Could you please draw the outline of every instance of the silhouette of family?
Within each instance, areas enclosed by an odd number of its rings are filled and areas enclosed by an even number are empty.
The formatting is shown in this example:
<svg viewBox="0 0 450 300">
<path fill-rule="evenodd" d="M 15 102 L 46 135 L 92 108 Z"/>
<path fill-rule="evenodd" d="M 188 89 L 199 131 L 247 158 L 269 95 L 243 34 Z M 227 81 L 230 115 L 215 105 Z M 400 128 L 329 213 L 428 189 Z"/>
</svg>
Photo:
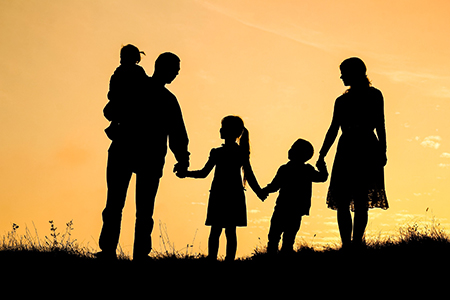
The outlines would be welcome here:
<svg viewBox="0 0 450 300">
<path fill-rule="evenodd" d="M 272 193 L 279 192 L 271 220 L 268 235 L 267 253 L 272 255 L 277 253 L 282 238 L 281 252 L 292 252 L 296 235 L 300 228 L 302 217 L 310 213 L 313 182 L 325 182 L 329 177 L 325 159 L 341 128 L 342 133 L 339 139 L 326 201 L 328 207 L 337 211 L 337 220 L 343 249 L 358 249 L 364 245 L 364 234 L 367 224 L 369 208 L 389 208 L 384 186 L 384 167 L 387 163 L 383 97 L 381 92 L 372 86 L 366 75 L 366 66 L 361 59 L 354 57 L 344 60 L 340 66 L 342 82 L 350 88 L 336 100 L 331 124 L 327 132 L 315 167 L 308 163 L 314 153 L 313 144 L 299 137 L 288 151 L 288 162 L 280 167 L 272 181 L 264 189 L 259 185 L 250 163 L 250 148 L 249 133 L 241 117 L 232 115 L 226 116 L 221 120 L 220 137 L 224 142 L 220 147 L 211 149 L 207 162 L 201 170 L 189 170 L 188 137 L 180 106 L 175 96 L 166 88 L 178 75 L 180 68 L 180 58 L 171 52 L 163 53 L 156 59 L 153 76 L 148 76 L 139 64 L 142 52 L 135 46 L 130 44 L 122 47 L 120 54 L 120 64 L 111 77 L 108 95 L 108 102 L 103 112 L 110 125 L 104 131 L 112 141 L 109 149 L 106 175 L 107 185 L 107 196 L 106 205 L 102 213 L 103 224 L 99 240 L 101 251 L 96 255 L 103 259 L 115 259 L 120 232 L 122 215 L 128 187 L 132 174 L 136 173 L 136 216 L 133 261 L 148 261 L 152 246 L 153 215 L 155 199 L 163 169 L 168 145 L 177 160 L 173 170 L 179 178 L 206 178 L 215 167 L 210 191 L 205 224 L 211 227 L 208 243 L 208 259 L 217 260 L 220 236 L 225 228 L 226 244 L 226 261 L 233 261 L 236 255 L 237 245 L 236 227 L 247 226 L 245 191 L 247 183 L 262 202 Z M 354 221 L 350 212 L 354 211 Z"/>
</svg>

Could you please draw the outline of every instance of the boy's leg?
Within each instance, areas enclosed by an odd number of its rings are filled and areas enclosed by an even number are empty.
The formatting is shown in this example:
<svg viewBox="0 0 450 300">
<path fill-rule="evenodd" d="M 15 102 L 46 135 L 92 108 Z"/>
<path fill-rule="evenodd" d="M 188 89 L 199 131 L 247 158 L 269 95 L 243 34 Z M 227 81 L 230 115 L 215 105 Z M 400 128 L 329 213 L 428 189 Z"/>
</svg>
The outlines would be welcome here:
<svg viewBox="0 0 450 300">
<path fill-rule="evenodd" d="M 220 227 L 215 226 L 211 226 L 210 235 L 209 234 L 208 245 L 208 258 L 213 260 L 217 260 L 217 256 L 219 247 L 219 239 L 222 232 L 222 228 Z"/>
<path fill-rule="evenodd" d="M 296 235 L 300 228 L 302 216 L 298 217 L 294 217 L 287 220 L 286 228 L 285 229 L 283 235 L 282 252 L 292 252 L 295 241 L 295 239 Z"/>
<path fill-rule="evenodd" d="M 127 191 L 132 174 L 132 171 L 126 166 L 118 153 L 109 153 L 108 158 L 107 172 L 106 176 L 107 182 L 107 199 L 106 206 L 102 213 L 103 223 L 102 229 L 99 240 L 99 246 L 105 256 L 115 256 L 120 233 L 122 215 L 122 211 L 125 204 Z"/>
<path fill-rule="evenodd" d="M 229 227 L 225 228 L 225 232 L 227 241 L 226 250 L 226 256 L 225 260 L 228 261 L 234 261 L 237 249 L 237 239 L 236 228 L 235 226 L 233 227 Z"/>
<path fill-rule="evenodd" d="M 276 254 L 278 250 L 278 246 L 283 230 L 283 219 L 281 215 L 275 210 L 273 214 L 271 219 L 269 232 L 268 234 L 268 238 L 267 253 L 270 254 Z"/>
</svg>

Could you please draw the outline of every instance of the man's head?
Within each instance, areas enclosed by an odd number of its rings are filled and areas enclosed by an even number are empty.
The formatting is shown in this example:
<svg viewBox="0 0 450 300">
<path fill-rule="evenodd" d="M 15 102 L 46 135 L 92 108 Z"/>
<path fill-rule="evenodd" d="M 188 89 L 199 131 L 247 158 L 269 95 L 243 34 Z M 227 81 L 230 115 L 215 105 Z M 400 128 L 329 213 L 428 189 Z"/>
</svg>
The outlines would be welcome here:
<svg viewBox="0 0 450 300">
<path fill-rule="evenodd" d="M 155 66 L 154 73 L 153 77 L 157 77 L 160 80 L 165 84 L 170 84 L 176 77 L 179 73 L 180 69 L 180 58 L 175 54 L 168 52 L 166 52 L 159 55 L 155 62 Z"/>
</svg>

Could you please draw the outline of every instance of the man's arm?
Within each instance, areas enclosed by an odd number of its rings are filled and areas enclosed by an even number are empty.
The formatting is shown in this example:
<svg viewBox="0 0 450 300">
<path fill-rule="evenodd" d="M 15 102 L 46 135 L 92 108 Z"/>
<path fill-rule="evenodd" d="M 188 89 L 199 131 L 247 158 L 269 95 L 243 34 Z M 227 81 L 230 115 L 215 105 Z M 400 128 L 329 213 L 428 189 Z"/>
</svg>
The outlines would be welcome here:
<svg viewBox="0 0 450 300">
<path fill-rule="evenodd" d="M 186 170 L 189 166 L 189 158 L 190 154 L 188 148 L 189 141 L 186 128 L 184 122 L 181 109 L 176 99 L 173 95 L 173 100 L 170 111 L 169 136 L 168 134 L 169 142 L 169 148 L 173 153 L 177 161 L 177 163 L 174 168 L 174 172 L 181 170 Z"/>
</svg>

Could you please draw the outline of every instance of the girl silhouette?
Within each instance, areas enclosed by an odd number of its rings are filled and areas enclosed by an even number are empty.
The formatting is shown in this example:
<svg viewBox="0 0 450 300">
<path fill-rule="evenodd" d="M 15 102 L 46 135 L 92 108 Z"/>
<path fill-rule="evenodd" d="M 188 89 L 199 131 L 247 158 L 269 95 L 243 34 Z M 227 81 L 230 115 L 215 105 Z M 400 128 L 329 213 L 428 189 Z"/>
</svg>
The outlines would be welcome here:
<svg viewBox="0 0 450 300">
<path fill-rule="evenodd" d="M 387 162 L 386 149 L 387 151 L 386 140 L 383 97 L 381 91 L 373 87 L 366 75 L 366 66 L 361 59 L 353 57 L 343 61 L 340 67 L 343 84 L 350 87 L 345 93 L 336 99 L 332 121 L 324 140 L 320 153 L 319 161 L 324 161 L 325 157 L 335 140 L 340 127 L 342 133 L 337 146 L 337 150 L 333 166 L 327 198 L 327 204 L 329 208 L 337 210 L 337 219 L 343 248 L 347 248 L 352 244 L 357 247 L 363 245 L 363 238 L 368 219 L 368 209 L 377 207 L 387 210 L 388 204 L 384 184 L 384 167 Z M 353 225 L 350 209 L 354 212 L 354 218 Z"/>
<path fill-rule="evenodd" d="M 247 226 L 246 202 L 245 200 L 244 187 L 247 182 L 260 199 L 264 200 L 265 198 L 253 172 L 249 159 L 250 154 L 249 133 L 245 127 L 242 119 L 237 116 L 227 116 L 221 120 L 220 137 L 226 141 L 221 147 L 212 149 L 208 160 L 202 170 L 178 172 L 177 176 L 182 178 L 186 177 L 197 178 L 206 178 L 215 166 L 214 178 L 211 187 L 207 211 L 207 215 L 205 225 L 211 226 L 210 234 L 208 244 L 208 258 L 216 261 L 219 245 L 219 239 L 224 227 L 227 241 L 225 261 L 234 261 L 237 248 L 236 226 Z M 243 171 L 243 180 L 241 176 L 241 168 Z"/>
</svg>

